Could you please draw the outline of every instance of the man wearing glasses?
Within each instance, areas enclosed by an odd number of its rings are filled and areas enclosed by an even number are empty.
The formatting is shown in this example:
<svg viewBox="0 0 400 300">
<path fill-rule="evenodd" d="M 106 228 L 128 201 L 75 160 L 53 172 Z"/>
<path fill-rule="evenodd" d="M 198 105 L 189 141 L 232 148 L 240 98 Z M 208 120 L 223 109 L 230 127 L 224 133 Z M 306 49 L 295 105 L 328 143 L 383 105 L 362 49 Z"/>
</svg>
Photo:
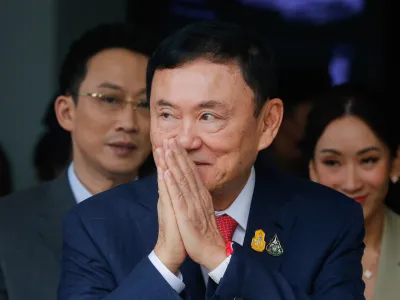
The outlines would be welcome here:
<svg viewBox="0 0 400 300">
<path fill-rule="evenodd" d="M 56 299 L 56 293 L 59 276 L 59 263 L 61 255 L 61 225 L 63 216 L 73 205 L 108 189 L 146 175 L 150 171 L 151 165 L 150 155 L 151 147 L 149 135 L 150 121 L 150 114 L 146 98 L 146 69 L 149 55 L 154 48 L 148 37 L 124 25 L 101 25 L 85 34 L 71 46 L 63 65 L 59 80 L 60 95 L 55 102 L 55 111 L 60 125 L 71 133 L 72 143 L 73 162 L 62 176 L 54 181 L 11 196 L 2 200 L 0 208 L 0 300 L 52 300 Z"/>
</svg>

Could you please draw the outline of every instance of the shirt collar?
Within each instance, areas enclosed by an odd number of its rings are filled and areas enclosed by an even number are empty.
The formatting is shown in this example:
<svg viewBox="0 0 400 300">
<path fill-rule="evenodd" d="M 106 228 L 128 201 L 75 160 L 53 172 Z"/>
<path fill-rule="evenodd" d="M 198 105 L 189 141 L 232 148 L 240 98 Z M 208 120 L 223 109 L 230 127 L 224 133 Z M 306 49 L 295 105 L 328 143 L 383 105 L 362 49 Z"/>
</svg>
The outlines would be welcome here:
<svg viewBox="0 0 400 300">
<path fill-rule="evenodd" d="M 82 183 L 77 176 L 74 169 L 73 162 L 69 165 L 68 172 L 68 177 L 71 188 L 74 196 L 77 203 L 79 203 L 93 196 Z M 140 178 L 138 177 L 137 177 L 133 180 L 137 180 Z"/>
<path fill-rule="evenodd" d="M 254 191 L 255 183 L 255 170 L 253 166 L 248 180 L 245 186 L 233 203 L 224 211 L 219 211 L 215 212 L 216 216 L 220 216 L 226 214 L 230 216 L 237 221 L 240 226 L 246 231 L 250 208 L 252 199 Z"/>
<path fill-rule="evenodd" d="M 68 169 L 68 179 L 74 196 L 77 203 L 79 203 L 93 196 L 86 188 L 81 182 L 78 178 L 74 170 L 73 163 L 71 163 Z"/>
</svg>

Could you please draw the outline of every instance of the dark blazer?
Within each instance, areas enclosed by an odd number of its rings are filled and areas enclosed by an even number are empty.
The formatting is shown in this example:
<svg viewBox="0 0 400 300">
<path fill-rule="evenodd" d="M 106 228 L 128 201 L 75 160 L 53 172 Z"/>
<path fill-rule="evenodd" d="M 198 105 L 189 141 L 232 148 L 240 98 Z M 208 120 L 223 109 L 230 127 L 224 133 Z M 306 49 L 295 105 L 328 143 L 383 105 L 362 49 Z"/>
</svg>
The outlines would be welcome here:
<svg viewBox="0 0 400 300">
<path fill-rule="evenodd" d="M 210 279 L 206 288 L 199 267 L 189 257 L 180 268 L 186 288 L 181 295 L 177 294 L 163 278 L 147 257 L 155 246 L 158 230 L 157 207 L 157 183 L 154 177 L 122 185 L 93 197 L 74 207 L 68 214 L 64 222 L 63 237 L 62 274 L 58 292 L 59 300 L 98 299 L 110 300 L 143 299 L 212 299 L 325 300 L 364 300 L 361 259 L 363 253 L 364 223 L 361 206 L 354 201 L 335 191 L 311 182 L 285 176 L 272 170 L 256 168 L 256 184 L 243 246 L 235 244 L 232 258 L 224 276 L 218 286 Z M 284 251 L 280 256 L 270 255 L 267 251 L 257 252 L 251 248 L 252 239 L 259 228 L 265 232 L 267 244 L 276 234 Z"/>
<path fill-rule="evenodd" d="M 62 244 L 61 225 L 63 216 L 75 203 L 66 173 L 59 178 L 53 181 L 0 199 L 0 300 L 55 300 L 57 296 L 57 289 L 60 270 L 59 265 Z"/>
</svg>

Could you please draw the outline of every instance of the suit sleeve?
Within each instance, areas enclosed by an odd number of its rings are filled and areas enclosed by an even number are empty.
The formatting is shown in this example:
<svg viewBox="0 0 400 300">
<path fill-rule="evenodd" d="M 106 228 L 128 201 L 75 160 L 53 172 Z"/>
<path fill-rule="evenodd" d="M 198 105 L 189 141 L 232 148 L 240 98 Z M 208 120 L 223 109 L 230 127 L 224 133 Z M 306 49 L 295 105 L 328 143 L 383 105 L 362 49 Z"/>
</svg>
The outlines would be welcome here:
<svg viewBox="0 0 400 300">
<path fill-rule="evenodd" d="M 364 246 L 363 242 L 364 236 L 364 222 L 361 208 L 357 207 L 355 210 L 351 210 L 351 214 L 341 231 L 334 248 L 331 252 L 327 254 L 327 258 L 314 281 L 313 291 L 308 293 L 292 286 L 290 284 L 280 272 L 273 272 L 260 267 L 260 265 L 245 253 L 246 249 L 237 244 L 234 245 L 234 253 L 224 276 L 214 290 L 211 289 L 207 291 L 207 299 L 220 299 L 217 297 L 224 297 L 231 298 L 238 297 L 255 300 L 262 299 L 289 300 L 364 300 L 364 283 L 362 280 L 362 270 L 361 259 L 363 254 Z"/>
<path fill-rule="evenodd" d="M 61 274 L 58 292 L 58 300 L 79 300 L 83 299 L 88 300 L 122 300 L 157 299 L 177 300 L 181 298 L 156 269 L 147 256 L 140 262 L 135 267 L 127 277 L 121 282 L 117 282 L 108 263 L 102 253 L 95 244 L 86 230 L 84 225 L 78 215 L 72 210 L 67 216 L 64 221 L 63 230 L 63 245 L 61 267 Z"/>
</svg>

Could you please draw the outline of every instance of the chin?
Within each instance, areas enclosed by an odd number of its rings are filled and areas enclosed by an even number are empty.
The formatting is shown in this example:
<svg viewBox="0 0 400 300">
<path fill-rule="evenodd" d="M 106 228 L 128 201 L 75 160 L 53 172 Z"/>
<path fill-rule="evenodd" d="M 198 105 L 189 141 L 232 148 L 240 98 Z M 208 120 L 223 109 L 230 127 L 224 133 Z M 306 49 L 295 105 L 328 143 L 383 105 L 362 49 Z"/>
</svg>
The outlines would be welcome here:
<svg viewBox="0 0 400 300">
<path fill-rule="evenodd" d="M 111 173 L 116 175 L 125 176 L 136 173 L 138 172 L 139 166 L 136 164 L 132 164 L 132 161 L 127 162 L 129 161 L 121 162 L 120 161 L 118 162 L 106 164 L 106 169 Z"/>
</svg>

